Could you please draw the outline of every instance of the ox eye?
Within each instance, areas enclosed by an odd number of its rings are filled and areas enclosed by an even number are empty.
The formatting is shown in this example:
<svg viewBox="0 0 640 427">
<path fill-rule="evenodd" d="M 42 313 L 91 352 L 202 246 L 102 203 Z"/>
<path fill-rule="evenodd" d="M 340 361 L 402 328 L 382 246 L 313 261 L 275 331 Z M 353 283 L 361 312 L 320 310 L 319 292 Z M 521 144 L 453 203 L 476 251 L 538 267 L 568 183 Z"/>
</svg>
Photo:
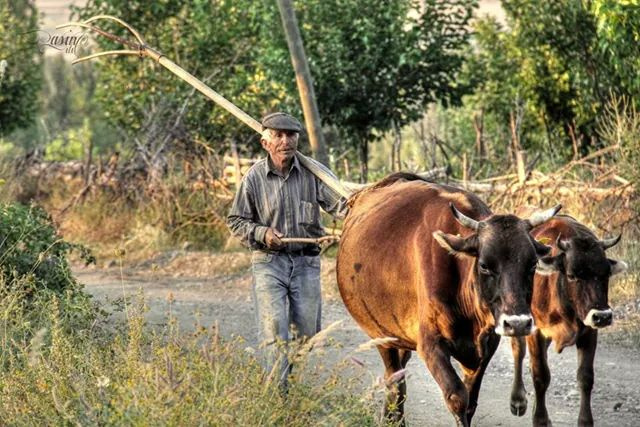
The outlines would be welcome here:
<svg viewBox="0 0 640 427">
<path fill-rule="evenodd" d="M 576 276 L 572 274 L 567 274 L 567 279 L 570 281 L 574 281 L 576 280 Z"/>
<path fill-rule="evenodd" d="M 488 275 L 492 275 L 493 273 L 488 266 L 488 265 L 482 262 L 480 262 L 479 265 L 479 272 L 482 274 Z"/>
</svg>

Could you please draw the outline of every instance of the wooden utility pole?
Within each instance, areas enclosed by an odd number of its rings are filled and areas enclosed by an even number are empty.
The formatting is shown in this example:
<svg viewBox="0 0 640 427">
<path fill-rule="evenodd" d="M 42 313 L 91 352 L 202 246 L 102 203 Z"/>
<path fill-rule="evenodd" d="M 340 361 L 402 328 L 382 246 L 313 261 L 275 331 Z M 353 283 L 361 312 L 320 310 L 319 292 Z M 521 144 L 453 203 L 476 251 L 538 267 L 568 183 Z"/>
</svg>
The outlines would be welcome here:
<svg viewBox="0 0 640 427">
<path fill-rule="evenodd" d="M 293 5 L 291 0 L 278 0 L 278 4 L 285 32 L 293 66 L 296 74 L 296 80 L 300 95 L 306 126 L 308 133 L 311 147 L 314 157 L 323 164 L 328 165 L 328 157 L 322 132 L 321 123 L 316 101 L 310 72 Z"/>
</svg>

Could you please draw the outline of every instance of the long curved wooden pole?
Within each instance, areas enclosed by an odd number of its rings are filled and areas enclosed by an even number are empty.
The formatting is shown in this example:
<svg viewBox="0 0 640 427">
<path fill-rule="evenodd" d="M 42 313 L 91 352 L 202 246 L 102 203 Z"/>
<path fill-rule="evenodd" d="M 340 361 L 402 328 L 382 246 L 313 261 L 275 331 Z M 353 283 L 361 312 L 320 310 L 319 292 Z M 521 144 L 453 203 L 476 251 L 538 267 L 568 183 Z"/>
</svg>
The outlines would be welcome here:
<svg viewBox="0 0 640 427">
<path fill-rule="evenodd" d="M 78 26 L 89 29 L 110 39 L 121 43 L 133 49 L 127 50 L 118 50 L 99 53 L 76 59 L 73 64 L 102 56 L 115 55 L 136 55 L 149 57 L 198 90 L 258 133 L 262 133 L 263 129 L 260 123 L 241 109 L 161 53 L 147 46 L 140 34 L 128 24 L 120 19 L 109 15 L 98 15 L 81 22 L 72 22 L 58 26 L 57 28 L 63 28 L 73 26 Z M 351 194 L 333 175 L 300 152 L 295 152 L 300 163 L 336 192 L 343 197 L 348 198 Z M 101 19 L 113 21 L 123 26 L 137 39 L 138 43 L 127 40 L 89 24 Z"/>
</svg>

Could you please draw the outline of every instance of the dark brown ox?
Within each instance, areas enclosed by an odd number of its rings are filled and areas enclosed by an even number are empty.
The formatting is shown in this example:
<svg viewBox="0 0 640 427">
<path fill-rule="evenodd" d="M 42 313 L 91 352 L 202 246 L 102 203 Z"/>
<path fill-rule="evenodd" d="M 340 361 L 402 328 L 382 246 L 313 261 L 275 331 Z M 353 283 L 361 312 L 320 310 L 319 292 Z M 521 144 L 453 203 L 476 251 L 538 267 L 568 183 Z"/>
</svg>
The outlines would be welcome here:
<svg viewBox="0 0 640 427">
<path fill-rule="evenodd" d="M 544 398 L 550 382 L 550 373 L 547 362 L 547 350 L 552 340 L 558 353 L 566 347 L 575 344 L 577 348 L 578 362 L 577 379 L 581 396 L 578 425 L 594 425 L 590 402 L 594 379 L 593 365 L 597 342 L 597 329 L 610 325 L 612 321 L 612 312 L 608 302 L 608 283 L 610 277 L 626 270 L 626 263 L 609 259 L 605 256 L 605 250 L 617 244 L 620 238 L 600 240 L 586 227 L 570 217 L 561 215 L 534 229 L 533 234 L 537 240 L 554 243 L 552 255 L 541 260 L 534 281 L 532 310 L 537 327 L 535 333 L 526 338 L 530 354 L 530 361 L 536 400 L 533 418 L 533 425 L 551 425 Z M 515 374 L 511 398 L 511 410 L 514 415 L 524 415 L 527 405 L 526 395 L 522 381 L 522 363 L 525 349 L 525 338 L 513 338 L 512 345 L 515 362 Z"/>
<path fill-rule="evenodd" d="M 459 425 L 468 426 L 475 411 L 483 374 L 499 342 L 499 335 L 527 335 L 533 328 L 530 304 L 534 270 L 539 257 L 548 253 L 550 249 L 531 238 L 529 231 L 555 214 L 559 207 L 524 220 L 512 215 L 494 215 L 484 203 L 472 194 L 452 187 L 427 183 L 410 174 L 396 174 L 387 178 L 377 185 L 360 193 L 351 200 L 351 209 L 345 221 L 337 262 L 337 278 L 343 301 L 353 317 L 371 338 L 393 337 L 393 341 L 381 343 L 377 348 L 384 362 L 388 389 L 386 415 L 393 420 L 402 420 L 406 390 L 404 381 L 393 384 L 394 374 L 404 369 L 412 351 L 417 351 L 441 389 L 446 403 Z M 464 380 L 460 379 L 452 365 L 451 356 L 463 366 Z"/>
</svg>

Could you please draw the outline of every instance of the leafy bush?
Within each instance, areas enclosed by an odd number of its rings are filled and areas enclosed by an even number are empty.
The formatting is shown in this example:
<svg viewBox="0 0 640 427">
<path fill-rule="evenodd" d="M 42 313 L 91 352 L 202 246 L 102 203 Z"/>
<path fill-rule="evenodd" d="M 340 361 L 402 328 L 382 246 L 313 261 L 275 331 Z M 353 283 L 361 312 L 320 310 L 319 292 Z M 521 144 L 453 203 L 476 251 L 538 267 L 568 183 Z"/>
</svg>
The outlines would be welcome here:
<svg viewBox="0 0 640 427">
<path fill-rule="evenodd" d="M 11 279 L 13 284 L 19 283 L 42 287 L 62 293 L 65 289 L 76 286 L 76 282 L 71 275 L 70 268 L 66 257 L 73 250 L 78 250 L 81 257 L 87 262 L 93 261 L 91 254 L 86 248 L 66 242 L 57 233 L 48 214 L 43 209 L 33 206 L 26 206 L 18 204 L 0 204 L 0 274 Z"/>
<path fill-rule="evenodd" d="M 225 200 L 218 197 L 209 189 L 197 189 L 184 177 L 174 173 L 167 177 L 163 184 L 162 192 L 158 192 L 150 203 L 147 203 L 141 213 L 143 218 L 148 218 L 149 222 L 162 228 L 170 237 L 171 243 L 176 244 L 184 242 L 190 242 L 198 249 L 217 249 L 222 248 L 229 234 L 225 219 L 230 206 L 231 200 Z"/>
<path fill-rule="evenodd" d="M 143 257 L 150 256 L 150 252 L 165 250 L 189 241 L 191 249 L 200 249 L 209 250 L 222 248 L 229 235 L 225 220 L 231 200 L 219 198 L 211 188 L 193 188 L 193 183 L 182 177 L 172 173 L 157 185 L 152 192 L 143 190 L 145 183 L 140 183 L 140 192 L 129 200 L 127 194 L 115 195 L 101 189 L 89 195 L 87 200 L 69 210 L 61 220 L 60 228 L 66 236 L 75 241 L 91 246 L 99 258 L 112 256 L 114 246 L 119 247 L 124 246 L 128 253 Z M 58 209 L 73 196 L 67 192 L 63 194 L 57 193 L 46 202 L 51 206 Z"/>
<path fill-rule="evenodd" d="M 228 342 L 219 338 L 217 330 L 197 326 L 192 334 L 181 332 L 175 318 L 169 317 L 165 328 L 151 329 L 146 327 L 144 317 L 147 307 L 141 296 L 137 301 L 124 300 L 124 323 L 106 317 L 83 291 L 71 275 L 66 256 L 75 246 L 63 241 L 56 233 L 48 215 L 41 209 L 19 205 L 2 205 L 0 211 L 2 271 L 0 275 L 0 399 L 0 425 L 78 424 L 83 425 L 282 425 L 290 426 L 320 425 L 377 425 L 371 398 L 361 398 L 361 375 L 345 375 L 345 370 L 359 369 L 352 364 L 321 370 L 318 364 L 306 362 L 317 355 L 310 353 L 314 343 L 292 346 L 290 355 L 297 360 L 289 394 L 285 401 L 271 380 L 273 376 L 261 368 L 251 349 L 239 338 Z M 377 394 L 379 385 L 371 390 Z"/>
<path fill-rule="evenodd" d="M 85 155 L 85 145 L 91 140 L 92 136 L 89 120 L 85 119 L 82 127 L 68 129 L 64 134 L 50 141 L 47 145 L 45 159 L 48 161 L 62 161 L 82 159 Z"/>
<path fill-rule="evenodd" d="M 23 425 L 237 425 L 278 425 L 291 426 L 324 425 L 364 426 L 377 424 L 372 406 L 374 399 L 362 396 L 360 385 L 353 379 L 363 377 L 344 370 L 360 369 L 357 365 L 314 373 L 316 364 L 304 364 L 311 357 L 309 345 L 298 349 L 298 362 L 286 400 L 281 396 L 270 375 L 259 366 L 251 351 L 241 339 L 223 341 L 216 330 L 198 326 L 192 334 L 181 333 L 175 318 L 169 318 L 165 328 L 151 333 L 144 323 L 145 303 L 141 298 L 126 306 L 126 320 L 122 328 L 90 327 L 72 327 L 64 314 L 71 304 L 67 294 L 60 296 L 39 289 L 35 296 L 47 313 L 35 321 L 28 317 L 5 296 L 0 296 L 0 327 L 18 339 L 0 340 L 0 357 L 5 357 L 0 380 L 0 424 Z M 29 340 L 17 338 L 28 321 L 35 332 Z M 375 386 L 371 391 L 377 394 L 381 386 Z"/>
</svg>

